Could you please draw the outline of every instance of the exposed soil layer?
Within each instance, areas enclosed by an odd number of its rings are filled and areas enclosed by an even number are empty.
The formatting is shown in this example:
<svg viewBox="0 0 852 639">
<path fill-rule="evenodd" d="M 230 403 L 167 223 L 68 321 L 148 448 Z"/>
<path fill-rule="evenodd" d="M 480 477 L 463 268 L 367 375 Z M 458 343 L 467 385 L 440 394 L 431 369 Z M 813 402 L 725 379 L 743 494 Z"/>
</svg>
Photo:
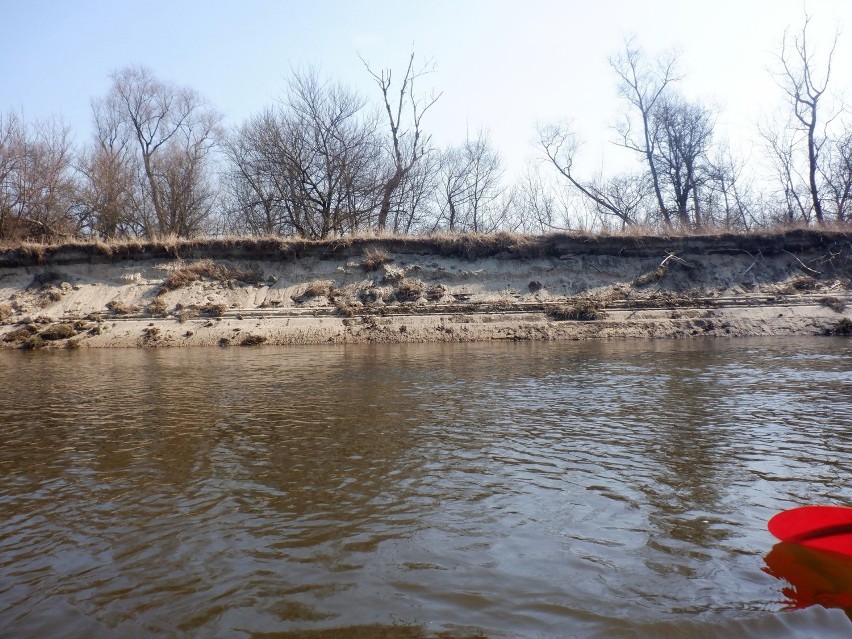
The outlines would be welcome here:
<svg viewBox="0 0 852 639">
<path fill-rule="evenodd" d="M 441 236 L 422 238 L 356 238 L 321 242 L 269 239 L 225 239 L 155 243 L 28 245 L 0 252 L 0 348 L 124 347 L 454 341 L 516 339 L 667 338 L 710 336 L 849 334 L 852 330 L 852 233 L 799 230 L 772 234 L 658 237 L 480 235 Z"/>
</svg>

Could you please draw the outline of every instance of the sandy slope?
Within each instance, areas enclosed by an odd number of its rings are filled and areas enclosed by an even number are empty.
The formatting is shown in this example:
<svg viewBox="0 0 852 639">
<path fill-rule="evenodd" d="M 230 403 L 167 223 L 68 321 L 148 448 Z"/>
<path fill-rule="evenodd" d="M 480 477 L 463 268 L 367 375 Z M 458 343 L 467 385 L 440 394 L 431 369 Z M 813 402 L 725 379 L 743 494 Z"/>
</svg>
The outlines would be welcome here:
<svg viewBox="0 0 852 639">
<path fill-rule="evenodd" d="M 27 259 L 0 259 L 0 347 L 126 347 L 231 345 L 261 343 L 294 344 L 515 339 L 660 338 L 707 336 L 841 334 L 852 316 L 852 245 L 844 233 L 814 241 L 755 238 L 752 245 L 712 238 L 644 241 L 617 239 L 591 246 L 568 238 L 541 251 L 496 250 L 481 256 L 448 255 L 393 240 L 364 241 L 340 250 L 307 250 L 295 257 L 243 250 L 204 255 L 189 250 L 183 259 L 159 257 L 146 250 L 118 259 L 95 256 L 53 255 L 27 263 Z M 165 292 L 163 285 L 171 276 L 184 274 L 194 265 L 201 278 Z M 368 254 L 383 250 L 390 261 L 368 271 Z"/>
</svg>

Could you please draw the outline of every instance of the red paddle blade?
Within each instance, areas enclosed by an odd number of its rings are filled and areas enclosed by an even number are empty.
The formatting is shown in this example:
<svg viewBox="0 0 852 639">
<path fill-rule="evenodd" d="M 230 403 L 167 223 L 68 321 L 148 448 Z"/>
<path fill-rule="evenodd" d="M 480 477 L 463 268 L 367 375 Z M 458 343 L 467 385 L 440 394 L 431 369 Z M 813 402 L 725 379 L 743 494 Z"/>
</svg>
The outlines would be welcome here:
<svg viewBox="0 0 852 639">
<path fill-rule="evenodd" d="M 803 506 L 779 513 L 770 519 L 768 526 L 769 531 L 780 540 L 829 551 L 852 555 L 852 508 L 840 506 Z"/>
</svg>

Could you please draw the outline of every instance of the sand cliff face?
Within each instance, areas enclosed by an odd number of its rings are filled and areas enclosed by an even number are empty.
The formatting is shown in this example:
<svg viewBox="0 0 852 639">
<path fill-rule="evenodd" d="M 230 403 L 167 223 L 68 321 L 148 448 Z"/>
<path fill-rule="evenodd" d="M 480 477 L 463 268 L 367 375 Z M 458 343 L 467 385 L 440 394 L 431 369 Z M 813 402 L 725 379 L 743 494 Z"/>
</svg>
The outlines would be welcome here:
<svg viewBox="0 0 852 639">
<path fill-rule="evenodd" d="M 657 237 L 495 236 L 342 240 L 323 242 L 260 240 L 209 240 L 161 245 L 132 243 L 115 247 L 92 245 L 29 247 L 0 253 L 0 346 L 8 348 L 77 347 L 124 347 L 451 341 L 514 339 L 669 338 L 712 336 L 842 334 L 852 329 L 852 236 L 841 232 L 797 231 L 758 236 Z"/>
</svg>

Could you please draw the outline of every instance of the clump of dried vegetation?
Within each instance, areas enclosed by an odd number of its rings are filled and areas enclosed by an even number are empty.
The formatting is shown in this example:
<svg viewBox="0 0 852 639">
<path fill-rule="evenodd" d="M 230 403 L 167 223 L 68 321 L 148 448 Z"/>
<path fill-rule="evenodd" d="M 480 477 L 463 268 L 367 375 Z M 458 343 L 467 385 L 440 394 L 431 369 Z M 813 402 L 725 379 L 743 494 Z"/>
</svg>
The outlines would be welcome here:
<svg viewBox="0 0 852 639">
<path fill-rule="evenodd" d="M 56 341 L 70 338 L 77 334 L 75 327 L 71 324 L 63 323 L 50 326 L 38 334 L 43 339 L 49 341 Z"/>
<path fill-rule="evenodd" d="M 236 281 L 248 284 L 256 284 L 263 280 L 262 273 L 248 269 L 230 266 L 207 259 L 175 269 L 163 282 L 157 295 L 162 294 L 185 287 L 199 280 L 222 281 Z"/>
<path fill-rule="evenodd" d="M 176 305 L 173 315 L 182 323 L 190 319 L 194 319 L 200 316 L 199 310 L 194 306 L 185 306 L 181 304 Z"/>
<path fill-rule="evenodd" d="M 817 289 L 820 283 L 813 277 L 809 276 L 799 276 L 792 279 L 778 291 L 782 294 L 787 295 L 794 295 L 801 292 L 810 291 Z"/>
<path fill-rule="evenodd" d="M 375 271 L 385 264 L 389 263 L 393 261 L 389 254 L 384 250 L 379 248 L 371 247 L 365 251 L 364 258 L 362 265 L 367 272 Z"/>
<path fill-rule="evenodd" d="M 47 342 L 39 335 L 33 335 L 27 339 L 22 343 L 20 347 L 25 350 L 37 350 L 43 348 L 47 346 Z"/>
<path fill-rule="evenodd" d="M 359 296 L 364 304 L 372 305 L 377 304 L 383 301 L 383 293 L 382 289 L 371 286 L 370 287 L 363 289 L 359 292 Z"/>
<path fill-rule="evenodd" d="M 164 316 L 168 314 L 168 308 L 166 303 L 162 297 L 157 296 L 148 304 L 147 308 L 147 312 L 152 315 L 157 315 Z"/>
<path fill-rule="evenodd" d="M 663 279 L 667 273 L 667 270 L 665 266 L 658 266 L 654 271 L 640 275 L 633 282 L 634 286 L 641 287 L 647 286 Z"/>
<path fill-rule="evenodd" d="M 355 316 L 358 308 L 351 303 L 345 300 L 337 298 L 333 300 L 336 311 L 339 316 L 346 317 L 351 317 Z"/>
<path fill-rule="evenodd" d="M 833 328 L 829 330 L 829 334 L 837 336 L 852 336 L 852 321 L 848 318 L 843 318 L 835 324 Z"/>
<path fill-rule="evenodd" d="M 432 302 L 436 302 L 442 299 L 447 292 L 447 288 L 441 284 L 436 284 L 426 289 L 425 294 L 426 299 Z"/>
<path fill-rule="evenodd" d="M 4 303 L 0 303 L 0 322 L 4 321 L 13 315 L 15 312 L 11 305 Z"/>
<path fill-rule="evenodd" d="M 117 315 L 125 315 L 135 313 L 141 309 L 138 306 L 129 304 L 120 299 L 115 299 L 106 304 L 106 308 L 114 314 Z"/>
<path fill-rule="evenodd" d="M 20 328 L 12 330 L 3 336 L 3 342 L 10 343 L 19 342 L 27 339 L 38 332 L 38 330 L 34 325 L 30 324 Z"/>
<path fill-rule="evenodd" d="M 395 296 L 398 301 L 403 302 L 413 302 L 419 300 L 423 293 L 423 285 L 419 282 L 411 280 L 402 280 L 395 289 Z"/>
<path fill-rule="evenodd" d="M 550 318 L 556 321 L 593 321 L 607 318 L 606 312 L 601 309 L 599 304 L 590 300 L 580 300 L 571 305 L 560 306 L 549 310 L 547 313 Z"/>
<path fill-rule="evenodd" d="M 826 296 L 819 300 L 822 305 L 832 309 L 836 312 L 841 313 L 845 310 L 847 305 L 845 300 L 841 299 L 837 297 L 830 296 Z"/>
<path fill-rule="evenodd" d="M 244 337 L 240 342 L 240 346 L 252 346 L 259 345 L 265 343 L 268 339 L 264 336 L 251 334 Z"/>
<path fill-rule="evenodd" d="M 228 309 L 228 305 L 223 303 L 208 303 L 197 307 L 200 314 L 206 316 L 219 317 L 223 316 Z"/>
<path fill-rule="evenodd" d="M 326 280 L 319 280 L 310 283 L 302 292 L 300 295 L 290 298 L 294 301 L 301 304 L 316 298 L 325 297 L 331 297 L 334 292 L 334 287 L 333 282 Z"/>
</svg>

